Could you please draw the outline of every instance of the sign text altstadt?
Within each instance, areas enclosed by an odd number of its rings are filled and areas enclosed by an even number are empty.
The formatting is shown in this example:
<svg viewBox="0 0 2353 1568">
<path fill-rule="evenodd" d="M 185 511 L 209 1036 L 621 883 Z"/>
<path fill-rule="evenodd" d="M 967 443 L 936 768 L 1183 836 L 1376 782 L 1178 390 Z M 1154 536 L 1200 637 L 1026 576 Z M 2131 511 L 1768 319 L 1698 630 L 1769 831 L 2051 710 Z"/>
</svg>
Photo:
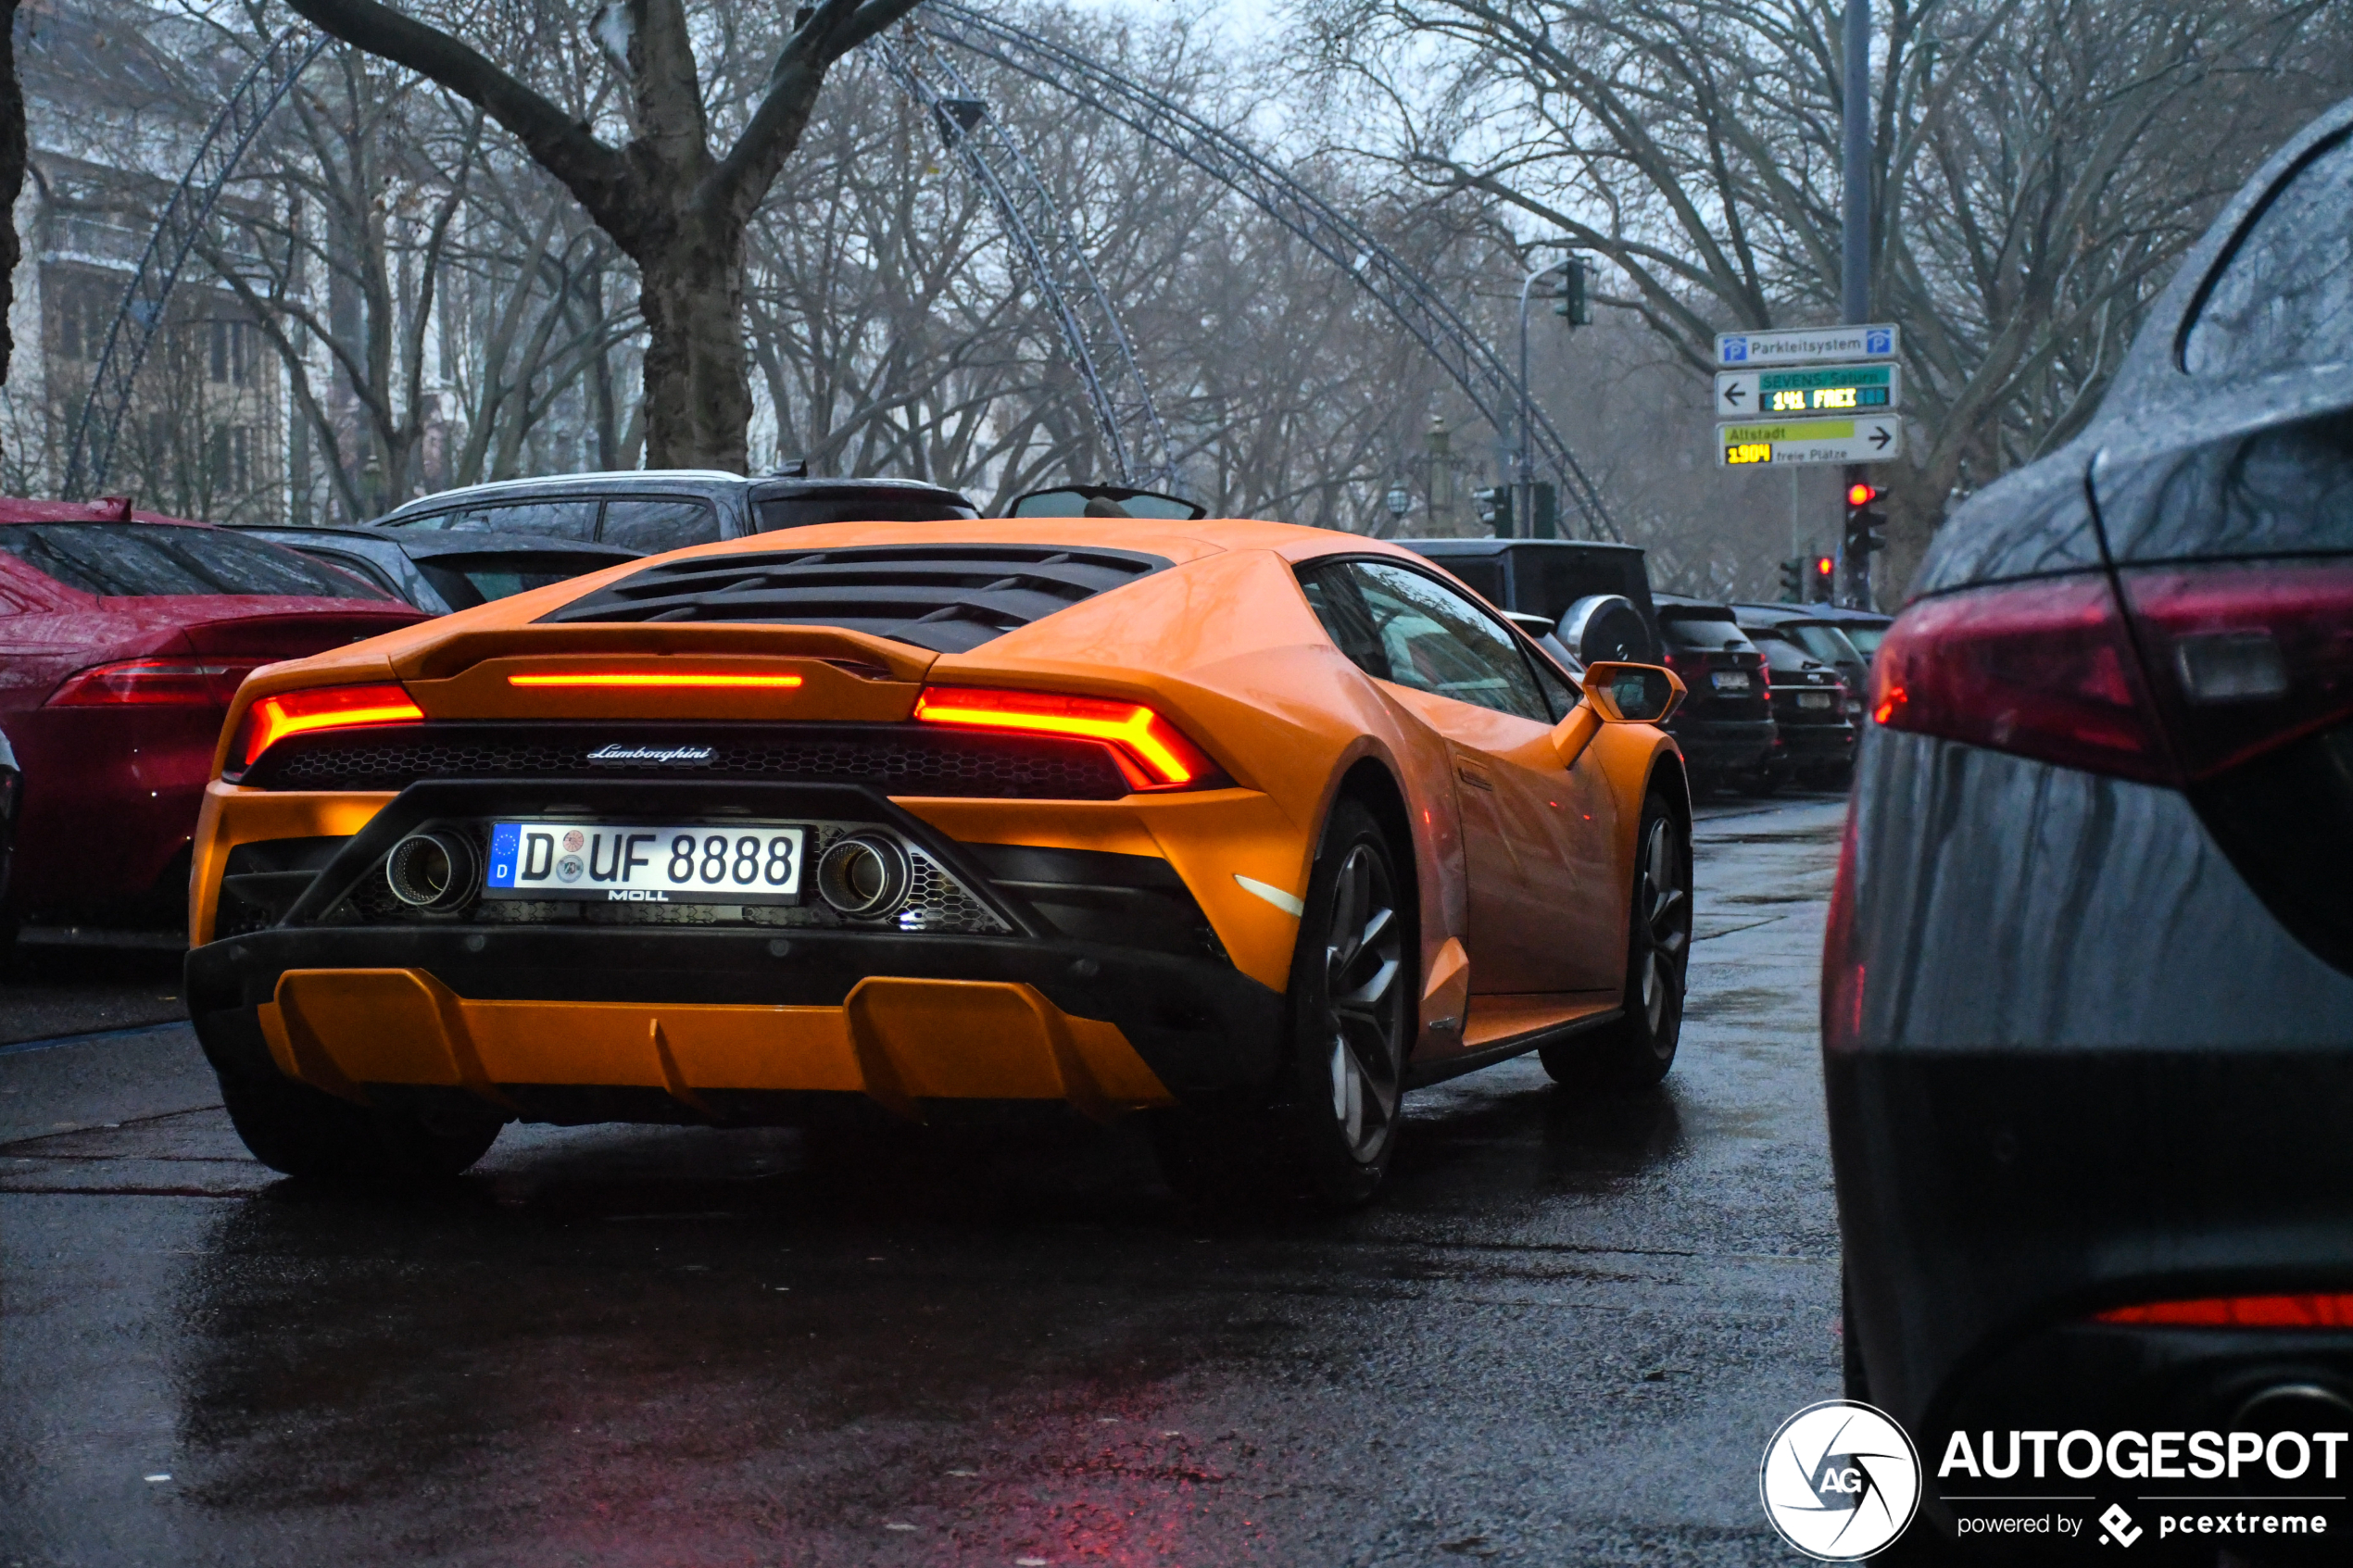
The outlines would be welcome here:
<svg viewBox="0 0 2353 1568">
<path fill-rule="evenodd" d="M 1902 453 L 1902 429 L 1899 418 L 1890 416 L 1846 419 L 1815 419 L 1718 424 L 1716 449 L 1720 467 L 1757 467 L 1823 463 L 1873 463 L 1893 460 Z"/>
</svg>

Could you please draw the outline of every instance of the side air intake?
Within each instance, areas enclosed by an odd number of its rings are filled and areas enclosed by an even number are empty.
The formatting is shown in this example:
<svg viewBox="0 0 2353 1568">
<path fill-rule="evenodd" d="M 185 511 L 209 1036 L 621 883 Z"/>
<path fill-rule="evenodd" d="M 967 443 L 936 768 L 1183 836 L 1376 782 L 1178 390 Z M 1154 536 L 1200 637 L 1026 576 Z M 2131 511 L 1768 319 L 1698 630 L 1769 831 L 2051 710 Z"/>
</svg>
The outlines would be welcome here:
<svg viewBox="0 0 2353 1568">
<path fill-rule="evenodd" d="M 949 653 L 961 652 L 1173 564 L 1164 558 L 1123 550 L 988 544 L 880 546 L 700 556 L 651 565 L 542 617 L 541 623 L 701 621 L 826 626 L 862 633 Z"/>
</svg>

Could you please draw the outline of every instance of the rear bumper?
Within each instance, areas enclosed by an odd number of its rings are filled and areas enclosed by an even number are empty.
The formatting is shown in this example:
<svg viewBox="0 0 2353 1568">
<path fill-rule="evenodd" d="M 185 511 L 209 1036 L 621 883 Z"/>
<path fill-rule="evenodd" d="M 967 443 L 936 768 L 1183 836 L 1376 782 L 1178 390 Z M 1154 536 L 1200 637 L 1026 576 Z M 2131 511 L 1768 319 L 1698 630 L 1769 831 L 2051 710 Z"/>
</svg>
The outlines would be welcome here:
<svg viewBox="0 0 2353 1568">
<path fill-rule="evenodd" d="M 1906 1425 L 1928 1463 L 1928 1512 L 1949 1533 L 1960 1516 L 1942 1494 L 2047 1491 L 2093 1494 L 2092 1516 L 2114 1500 L 2148 1525 L 2153 1493 L 2236 1495 L 2226 1481 L 2015 1476 L 2016 1485 L 1935 1473 L 1957 1432 L 2227 1432 L 2251 1395 L 2299 1382 L 2353 1399 L 2353 1333 L 2171 1329 L 2093 1323 L 2108 1308 L 2203 1298 L 2353 1290 L 2353 981 L 2298 946 L 2254 897 L 2181 794 L 1877 728 L 1867 734 L 1824 975 L 1826 1096 L 1850 1300 L 1845 1328 L 1861 1354 L 1870 1399 Z M 2302 1492 L 2353 1492 L 2353 1443 L 2334 1481 Z M 2353 1507 L 2330 1503 L 2334 1549 L 2353 1528 Z"/>
<path fill-rule="evenodd" d="M 1779 724 L 1781 759 L 1798 767 L 1848 762 L 1853 759 L 1856 742 L 1855 727 L 1848 723 L 1787 722 Z"/>
<path fill-rule="evenodd" d="M 447 924 L 429 928 L 275 929 L 208 944 L 188 955 L 186 992 L 200 1039 L 222 1073 L 278 1072 L 359 1098 L 426 1087 L 476 1094 L 529 1121 L 789 1121 L 810 1094 L 862 1094 L 905 1115 L 936 1099 L 1062 1099 L 1094 1116 L 1264 1083 L 1277 1064 L 1284 1021 L 1283 997 L 1220 962 L 1069 941 L 868 932 L 634 929 L 565 931 Z"/>
</svg>

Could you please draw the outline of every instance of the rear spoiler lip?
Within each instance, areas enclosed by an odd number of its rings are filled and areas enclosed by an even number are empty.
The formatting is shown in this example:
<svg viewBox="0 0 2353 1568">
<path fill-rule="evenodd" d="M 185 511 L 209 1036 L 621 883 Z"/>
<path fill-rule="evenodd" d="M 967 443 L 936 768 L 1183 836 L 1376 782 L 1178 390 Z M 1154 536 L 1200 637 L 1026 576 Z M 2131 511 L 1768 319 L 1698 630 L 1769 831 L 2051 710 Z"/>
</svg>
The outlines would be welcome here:
<svg viewBox="0 0 2353 1568">
<path fill-rule="evenodd" d="M 698 622 L 583 622 L 567 624 L 540 624 L 459 631 L 400 656 L 392 662 L 395 674 L 402 680 L 447 680 L 487 659 L 585 655 L 619 659 L 683 656 L 808 659 L 846 666 L 879 667 L 895 682 L 922 683 L 939 656 L 933 650 L 838 628 L 757 623 Z"/>
</svg>

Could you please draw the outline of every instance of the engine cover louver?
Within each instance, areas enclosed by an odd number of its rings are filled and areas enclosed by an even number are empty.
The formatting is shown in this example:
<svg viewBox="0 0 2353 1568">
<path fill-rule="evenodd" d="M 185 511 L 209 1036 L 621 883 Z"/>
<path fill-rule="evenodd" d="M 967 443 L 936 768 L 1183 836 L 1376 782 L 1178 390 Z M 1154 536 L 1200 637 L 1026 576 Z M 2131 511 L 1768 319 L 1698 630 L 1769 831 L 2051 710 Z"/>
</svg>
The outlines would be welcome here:
<svg viewBox="0 0 2353 1568">
<path fill-rule="evenodd" d="M 982 544 L 874 546 L 700 556 L 657 563 L 547 614 L 540 623 L 703 621 L 815 625 L 854 631 L 948 653 L 958 653 L 1173 564 L 1163 557 L 1108 548 Z"/>
</svg>

